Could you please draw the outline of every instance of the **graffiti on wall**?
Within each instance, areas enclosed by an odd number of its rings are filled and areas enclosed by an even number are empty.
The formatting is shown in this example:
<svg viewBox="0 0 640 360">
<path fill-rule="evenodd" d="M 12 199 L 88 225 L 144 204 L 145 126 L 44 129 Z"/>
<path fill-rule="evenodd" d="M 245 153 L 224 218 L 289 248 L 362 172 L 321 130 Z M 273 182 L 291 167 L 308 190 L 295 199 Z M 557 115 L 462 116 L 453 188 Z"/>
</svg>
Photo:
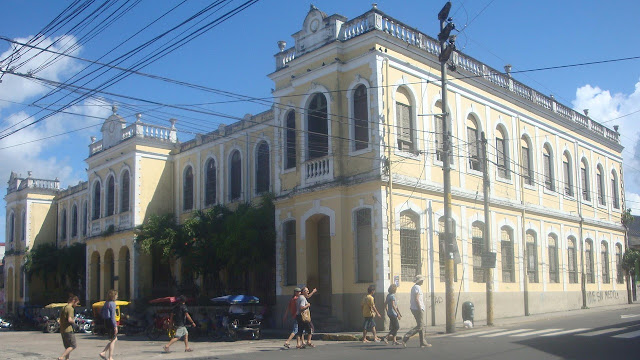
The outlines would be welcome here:
<svg viewBox="0 0 640 360">
<path fill-rule="evenodd" d="M 585 294 L 587 294 L 587 302 L 590 303 L 598 303 L 604 301 L 616 300 L 619 299 L 619 292 L 617 291 L 610 290 L 608 291 L 589 291 Z"/>
<path fill-rule="evenodd" d="M 438 295 L 434 296 L 433 297 L 433 302 L 435 305 L 436 308 L 439 304 L 445 303 L 442 296 L 436 296 Z M 432 305 L 431 296 L 428 296 L 427 299 L 428 306 L 430 309 Z"/>
</svg>

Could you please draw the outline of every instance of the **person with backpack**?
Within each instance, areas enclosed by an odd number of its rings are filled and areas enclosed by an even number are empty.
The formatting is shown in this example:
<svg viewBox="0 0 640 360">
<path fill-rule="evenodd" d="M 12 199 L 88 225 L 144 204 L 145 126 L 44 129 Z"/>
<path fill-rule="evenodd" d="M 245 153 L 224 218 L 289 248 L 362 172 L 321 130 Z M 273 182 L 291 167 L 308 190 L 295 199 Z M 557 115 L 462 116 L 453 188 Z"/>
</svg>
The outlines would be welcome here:
<svg viewBox="0 0 640 360">
<path fill-rule="evenodd" d="M 188 332 L 185 325 L 187 319 L 195 328 L 195 323 L 192 319 L 185 304 L 186 302 L 186 298 L 183 294 L 177 298 L 178 304 L 173 308 L 171 316 L 171 320 L 176 330 L 174 337 L 163 347 L 164 352 L 170 352 L 169 347 L 174 343 L 179 340 L 183 340 L 185 344 L 185 352 L 191 352 L 194 350 L 189 347 L 188 338 Z"/>
<path fill-rule="evenodd" d="M 99 353 L 99 357 L 104 360 L 113 360 L 113 357 L 115 346 L 117 339 L 118 328 L 116 318 L 116 301 L 118 297 L 118 292 L 113 289 L 108 291 L 107 300 L 105 302 L 101 311 L 101 316 L 103 320 L 105 329 L 109 339 L 109 342 L 101 353 Z M 108 350 L 109 355 L 107 359 L 106 355 Z"/>
</svg>

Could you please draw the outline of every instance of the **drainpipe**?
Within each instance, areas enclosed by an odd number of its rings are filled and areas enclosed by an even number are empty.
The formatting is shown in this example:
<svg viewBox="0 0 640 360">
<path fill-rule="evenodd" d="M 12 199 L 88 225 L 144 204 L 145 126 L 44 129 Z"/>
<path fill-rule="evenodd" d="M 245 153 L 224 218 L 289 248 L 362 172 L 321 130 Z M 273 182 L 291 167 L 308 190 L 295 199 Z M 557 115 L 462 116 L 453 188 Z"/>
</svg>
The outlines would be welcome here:
<svg viewBox="0 0 640 360">
<path fill-rule="evenodd" d="M 583 233 L 583 229 L 584 219 L 582 215 L 582 190 L 578 184 L 576 184 L 576 188 L 578 189 L 578 193 L 576 194 L 578 206 L 578 214 L 580 219 L 579 224 L 579 231 L 580 241 L 582 245 L 581 257 L 582 267 L 581 292 L 582 294 L 582 309 L 587 309 L 586 290 L 586 280 L 584 270 L 584 252 Z M 577 169 L 579 169 L 578 154 L 578 146 L 577 141 L 574 141 L 574 149 L 575 153 L 574 160 L 574 168 L 576 169 L 576 173 L 578 173 Z M 581 180 L 577 182 L 581 185 Z M 575 176 L 576 180 L 579 177 Z"/>
<path fill-rule="evenodd" d="M 384 102 L 386 109 L 386 121 L 387 139 L 386 143 L 387 147 L 387 159 L 388 181 L 387 187 L 388 189 L 388 207 L 389 211 L 388 216 L 388 236 L 389 246 L 390 278 L 391 282 L 394 282 L 394 262 L 393 239 L 393 229 L 394 221 L 393 217 L 394 213 L 393 204 L 393 198 L 392 193 L 393 189 L 391 169 L 391 154 L 392 156 L 391 147 L 392 147 L 391 140 L 390 108 L 390 99 L 388 86 L 385 91 L 384 83 L 386 81 L 388 85 L 389 67 L 389 61 L 387 57 L 383 61 L 383 65 L 385 68 L 385 77 L 383 80 L 383 86 L 382 88 L 385 93 Z"/>
<path fill-rule="evenodd" d="M 523 278 L 524 312 L 525 316 L 530 316 L 529 307 L 528 275 L 526 237 L 525 223 L 526 211 L 526 206 L 524 188 L 524 178 L 523 174 L 520 174 L 520 190 L 522 210 L 521 221 L 521 235 L 523 251 Z M 521 141 L 520 118 L 517 116 L 518 124 L 517 128 L 518 132 L 518 146 L 517 146 L 519 157 L 522 160 L 522 147 L 520 143 Z"/>
</svg>

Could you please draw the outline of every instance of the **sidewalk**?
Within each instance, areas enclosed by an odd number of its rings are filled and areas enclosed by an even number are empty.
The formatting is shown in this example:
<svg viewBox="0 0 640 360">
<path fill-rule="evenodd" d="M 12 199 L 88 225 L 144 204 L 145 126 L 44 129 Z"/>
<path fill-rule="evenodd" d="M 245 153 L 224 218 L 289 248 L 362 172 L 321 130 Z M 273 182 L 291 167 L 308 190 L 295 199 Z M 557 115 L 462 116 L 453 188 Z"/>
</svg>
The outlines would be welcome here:
<svg viewBox="0 0 640 360">
<path fill-rule="evenodd" d="M 582 315 L 592 313 L 628 308 L 634 311 L 640 311 L 640 303 L 628 304 L 603 306 L 591 308 L 540 314 L 533 314 L 529 316 L 523 316 L 504 318 L 495 318 L 493 327 L 503 327 L 542 320 Z M 362 332 L 343 332 L 339 333 L 318 333 L 314 334 L 314 338 L 326 341 L 358 341 L 362 340 Z M 434 326 L 427 326 L 425 334 L 429 337 L 437 337 L 446 335 L 446 324 L 441 324 Z M 461 321 L 456 323 L 456 332 L 472 332 L 487 328 L 486 321 L 482 320 L 475 323 L 474 329 L 465 329 Z M 380 336 L 388 333 L 385 331 L 379 331 Z M 402 329 L 398 333 L 402 333 Z"/>
</svg>

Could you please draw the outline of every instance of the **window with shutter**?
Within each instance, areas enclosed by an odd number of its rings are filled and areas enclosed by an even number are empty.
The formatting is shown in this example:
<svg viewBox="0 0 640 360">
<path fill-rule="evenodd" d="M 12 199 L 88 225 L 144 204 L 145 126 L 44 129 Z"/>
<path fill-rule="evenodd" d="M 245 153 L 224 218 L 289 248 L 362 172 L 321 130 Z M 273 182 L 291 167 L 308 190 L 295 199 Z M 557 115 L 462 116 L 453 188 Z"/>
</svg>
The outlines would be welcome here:
<svg viewBox="0 0 640 360">
<path fill-rule="evenodd" d="M 472 245 L 473 267 L 473 282 L 485 282 L 485 272 L 481 265 L 482 265 L 482 257 L 484 245 L 483 232 L 484 234 L 484 223 L 476 221 L 472 225 Z"/>
<path fill-rule="evenodd" d="M 573 196 L 572 185 L 570 167 L 568 160 L 565 158 L 563 162 L 564 184 L 564 191 L 565 195 L 572 196 Z"/>
<path fill-rule="evenodd" d="M 588 201 L 590 201 L 590 191 L 588 177 L 588 173 L 587 168 L 585 163 L 583 161 L 581 169 L 581 176 L 582 194 L 583 200 Z"/>
<path fill-rule="evenodd" d="M 414 219 L 414 215 L 408 212 L 403 212 L 400 216 L 400 236 L 401 258 L 401 281 L 413 281 L 416 275 L 420 273 L 420 256 L 421 252 L 420 247 L 419 229 L 418 222 Z"/>
<path fill-rule="evenodd" d="M 558 258 L 557 237 L 556 239 L 555 235 L 550 234 L 548 237 L 549 274 L 549 281 L 552 283 L 559 283 Z"/>
<path fill-rule="evenodd" d="M 291 111 L 287 114 L 286 129 L 286 160 L 285 169 L 295 168 L 296 164 L 296 138 L 295 115 L 295 111 Z"/>
<path fill-rule="evenodd" d="M 469 158 L 469 169 L 477 171 L 481 171 L 481 164 L 479 156 L 480 155 L 479 146 L 479 140 L 476 120 L 470 116 L 467 120 L 467 135 Z"/>
<path fill-rule="evenodd" d="M 567 265 L 567 269 L 569 277 L 569 283 L 578 283 L 577 268 L 576 242 L 574 237 L 569 237 L 568 240 L 567 255 L 568 259 Z"/>
<path fill-rule="evenodd" d="M 498 171 L 498 176 L 502 178 L 509 178 L 509 175 L 507 167 L 506 151 L 505 140 L 502 138 L 496 138 L 497 163 Z"/>
<path fill-rule="evenodd" d="M 595 283 L 593 268 L 594 270 L 593 251 L 592 246 L 592 241 L 588 239 L 585 242 L 585 272 L 588 283 Z"/>
<path fill-rule="evenodd" d="M 545 188 L 552 191 L 554 190 L 554 184 L 553 173 L 551 153 L 549 149 L 545 146 L 543 153 L 544 178 L 545 180 Z"/>
<path fill-rule="evenodd" d="M 619 200 L 618 186 L 615 171 L 614 169 L 611 174 L 611 192 L 612 202 L 613 208 L 618 209 L 619 209 L 620 205 Z"/>
<path fill-rule="evenodd" d="M 527 269 L 528 279 L 530 283 L 538 283 L 538 268 L 537 243 L 536 234 L 531 231 L 527 231 L 526 236 L 527 265 Z"/>
<path fill-rule="evenodd" d="M 522 147 L 522 176 L 524 176 L 524 182 L 528 185 L 533 185 L 533 177 L 530 158 L 530 150 L 525 140 L 523 140 L 524 144 Z"/>
<path fill-rule="evenodd" d="M 411 117 L 411 107 L 407 105 L 400 103 L 396 103 L 396 116 L 398 123 L 398 148 L 401 150 L 410 151 L 414 151 L 413 132 Z"/>
<path fill-rule="evenodd" d="M 353 97 L 354 117 L 353 121 L 354 127 L 353 133 L 354 135 L 354 150 L 360 150 L 368 147 L 369 135 L 368 119 L 367 96 L 367 88 L 363 85 L 359 85 L 354 91 Z"/>
<path fill-rule="evenodd" d="M 602 281 L 605 285 L 606 284 L 610 283 L 609 268 L 609 262 L 608 245 L 606 241 L 602 241 L 601 244 L 601 259 L 602 277 Z"/>
<path fill-rule="evenodd" d="M 597 173 L 596 178 L 597 176 L 596 182 L 597 180 L 597 191 L 598 201 L 600 205 L 605 205 L 604 190 L 604 183 L 603 174 L 602 170 L 600 166 L 598 166 Z"/>
<path fill-rule="evenodd" d="M 511 229 L 505 226 L 501 230 L 501 251 L 502 281 L 508 283 L 516 282 L 515 281 L 514 250 L 512 233 Z"/>
</svg>

